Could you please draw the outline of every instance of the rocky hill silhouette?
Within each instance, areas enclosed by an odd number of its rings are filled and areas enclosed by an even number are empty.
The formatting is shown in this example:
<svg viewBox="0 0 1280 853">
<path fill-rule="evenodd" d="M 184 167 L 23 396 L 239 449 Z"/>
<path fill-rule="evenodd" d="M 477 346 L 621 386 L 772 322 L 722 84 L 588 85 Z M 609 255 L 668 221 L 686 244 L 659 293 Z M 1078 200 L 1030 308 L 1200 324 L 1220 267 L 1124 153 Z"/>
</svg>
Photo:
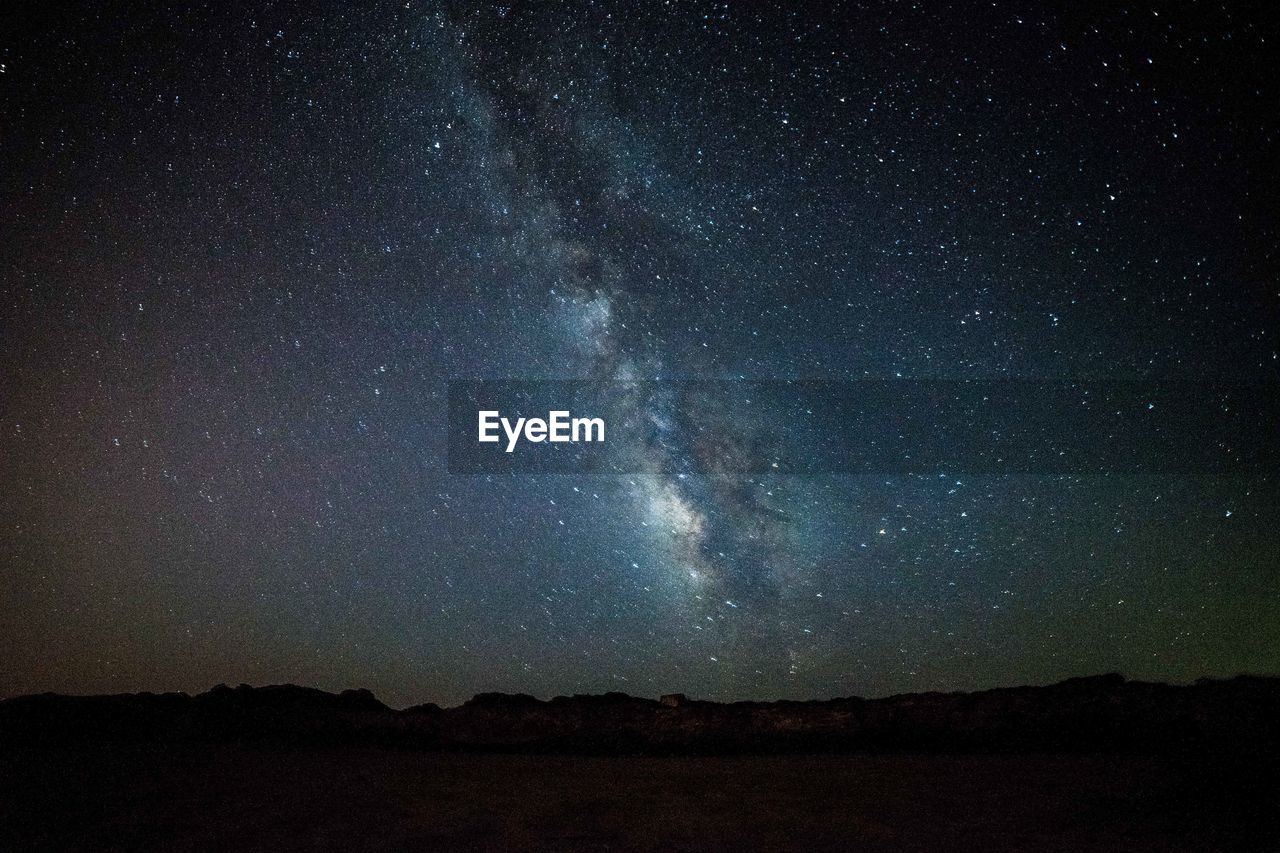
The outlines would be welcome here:
<svg viewBox="0 0 1280 853">
<path fill-rule="evenodd" d="M 1006 688 L 969 693 L 918 693 L 875 699 L 716 703 L 672 695 L 655 700 L 615 693 L 539 699 L 523 694 L 483 693 L 453 709 L 426 704 L 395 711 L 365 689 L 335 693 L 290 685 L 219 687 L 198 695 L 141 693 L 103 696 L 31 695 L 0 701 L 0 744 L 65 746 L 89 742 L 275 742 L 300 745 L 371 745 L 421 750 L 615 754 L 845 752 L 1231 754 L 1273 756 L 1280 754 L 1280 679 L 1244 676 L 1180 686 L 1128 680 L 1113 674 L 1066 680 L 1051 686 Z"/>
</svg>

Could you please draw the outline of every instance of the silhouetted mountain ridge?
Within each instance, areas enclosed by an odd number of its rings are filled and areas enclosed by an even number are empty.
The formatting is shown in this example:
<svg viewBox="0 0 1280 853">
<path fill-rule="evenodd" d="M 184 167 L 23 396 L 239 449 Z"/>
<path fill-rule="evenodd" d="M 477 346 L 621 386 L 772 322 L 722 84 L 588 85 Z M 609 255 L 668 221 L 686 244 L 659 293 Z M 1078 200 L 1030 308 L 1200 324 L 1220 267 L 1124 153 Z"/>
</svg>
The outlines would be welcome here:
<svg viewBox="0 0 1280 853">
<path fill-rule="evenodd" d="M 396 711 L 365 690 L 326 691 L 292 685 L 216 687 L 204 693 L 142 693 L 99 696 L 31 695 L 0 701 L 0 744 L 70 745 L 95 741 L 166 742 L 214 741 L 368 745 L 433 750 L 628 753 L 765 752 L 1113 752 L 1277 755 L 1280 744 L 1280 678 L 1244 676 L 1180 686 L 1128 680 L 1117 674 L 1070 679 L 1051 686 L 1002 688 L 969 693 L 914 693 L 875 699 L 851 697 L 824 700 L 720 703 L 669 695 L 657 700 L 616 693 L 556 697 L 545 701 L 526 694 L 482 693 L 452 709 L 428 703 Z"/>
</svg>

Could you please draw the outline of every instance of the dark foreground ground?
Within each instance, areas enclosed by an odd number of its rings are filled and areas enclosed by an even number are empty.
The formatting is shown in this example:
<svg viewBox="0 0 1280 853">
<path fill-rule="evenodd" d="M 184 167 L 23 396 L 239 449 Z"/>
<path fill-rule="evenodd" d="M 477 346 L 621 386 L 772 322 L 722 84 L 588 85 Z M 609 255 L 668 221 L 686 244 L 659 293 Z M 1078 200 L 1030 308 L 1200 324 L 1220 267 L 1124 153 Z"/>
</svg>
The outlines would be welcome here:
<svg viewBox="0 0 1280 853">
<path fill-rule="evenodd" d="M 1280 850 L 1275 787 L 1251 781 L 1246 767 L 1208 767 L 1165 757 L 1053 755 L 902 755 L 641 757 L 432 753 L 348 746 L 291 748 L 224 744 L 99 744 L 76 747 L 8 748 L 0 758 L 0 850 L 430 850 L 434 849 L 657 850 Z"/>
</svg>

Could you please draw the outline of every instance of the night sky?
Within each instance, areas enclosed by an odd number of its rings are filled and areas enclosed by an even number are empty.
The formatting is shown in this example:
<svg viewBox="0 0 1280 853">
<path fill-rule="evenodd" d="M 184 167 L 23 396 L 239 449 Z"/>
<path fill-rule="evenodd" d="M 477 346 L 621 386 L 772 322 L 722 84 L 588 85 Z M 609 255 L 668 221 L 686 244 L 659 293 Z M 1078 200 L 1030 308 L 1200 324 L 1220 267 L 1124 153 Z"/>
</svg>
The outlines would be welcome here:
<svg viewBox="0 0 1280 853">
<path fill-rule="evenodd" d="M 1245 464 L 1190 471 L 1148 457 L 1138 468 L 971 465 L 886 459 L 883 470 L 793 470 L 768 464 L 779 434 L 735 389 L 745 380 L 830 380 L 831 395 L 894 382 L 1201 382 L 1276 387 L 1278 37 L 1264 4 L 870 4 L 550 3 L 470 6 L 410 3 L 18 3 L 0 14 L 0 694 L 205 689 L 218 681 L 371 688 L 388 703 L 457 702 L 478 691 L 684 693 L 713 699 L 817 698 L 1036 683 L 1107 671 L 1174 682 L 1246 672 L 1280 674 L 1280 504 L 1274 467 Z M 446 454 L 450 384 L 473 379 L 582 379 L 598 389 L 657 379 L 645 395 L 614 397 L 612 413 L 654 427 L 617 471 L 463 473 Z M 788 447 L 867 448 L 895 426 L 828 424 Z M 670 379 L 724 379 L 722 401 L 691 412 L 661 389 Z M 1185 429 L 1215 448 L 1214 414 Z"/>
</svg>

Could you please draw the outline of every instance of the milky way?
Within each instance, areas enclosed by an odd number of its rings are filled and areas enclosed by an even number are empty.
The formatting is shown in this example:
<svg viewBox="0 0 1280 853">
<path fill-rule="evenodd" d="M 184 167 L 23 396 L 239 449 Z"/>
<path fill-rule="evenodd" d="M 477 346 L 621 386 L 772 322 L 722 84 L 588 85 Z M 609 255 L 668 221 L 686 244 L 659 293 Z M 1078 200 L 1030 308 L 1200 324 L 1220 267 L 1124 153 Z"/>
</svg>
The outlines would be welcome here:
<svg viewBox="0 0 1280 853">
<path fill-rule="evenodd" d="M 1273 468 L 1247 464 L 1186 471 L 1152 449 L 1132 471 L 1106 463 L 1005 466 L 961 441 L 903 452 L 902 432 L 941 417 L 925 396 L 854 423 L 833 414 L 854 395 L 928 382 L 1137 382 L 1132 411 L 1097 410 L 1220 448 L 1237 398 L 1209 393 L 1193 421 L 1146 400 L 1143 383 L 1170 380 L 1276 388 L 1275 27 L 1255 10 L 990 4 L 968 8 L 625 3 L 479 5 L 402 2 L 358 10 L 343 4 L 98 4 L 6 12 L 0 40 L 0 115 L 4 129 L 0 408 L 0 647 L 6 649 L 0 692 L 202 689 L 217 681 L 370 687 L 391 702 L 456 701 L 480 690 L 682 692 L 713 698 L 813 697 L 1040 682 L 1109 670 L 1160 680 L 1280 670 L 1280 520 Z M 484 379 L 580 381 L 620 438 L 605 471 L 457 473 L 446 462 L 450 383 Z M 1017 433 L 1022 414 L 974 412 L 996 420 L 980 434 Z M 784 380 L 827 380 L 820 394 Z"/>
</svg>

